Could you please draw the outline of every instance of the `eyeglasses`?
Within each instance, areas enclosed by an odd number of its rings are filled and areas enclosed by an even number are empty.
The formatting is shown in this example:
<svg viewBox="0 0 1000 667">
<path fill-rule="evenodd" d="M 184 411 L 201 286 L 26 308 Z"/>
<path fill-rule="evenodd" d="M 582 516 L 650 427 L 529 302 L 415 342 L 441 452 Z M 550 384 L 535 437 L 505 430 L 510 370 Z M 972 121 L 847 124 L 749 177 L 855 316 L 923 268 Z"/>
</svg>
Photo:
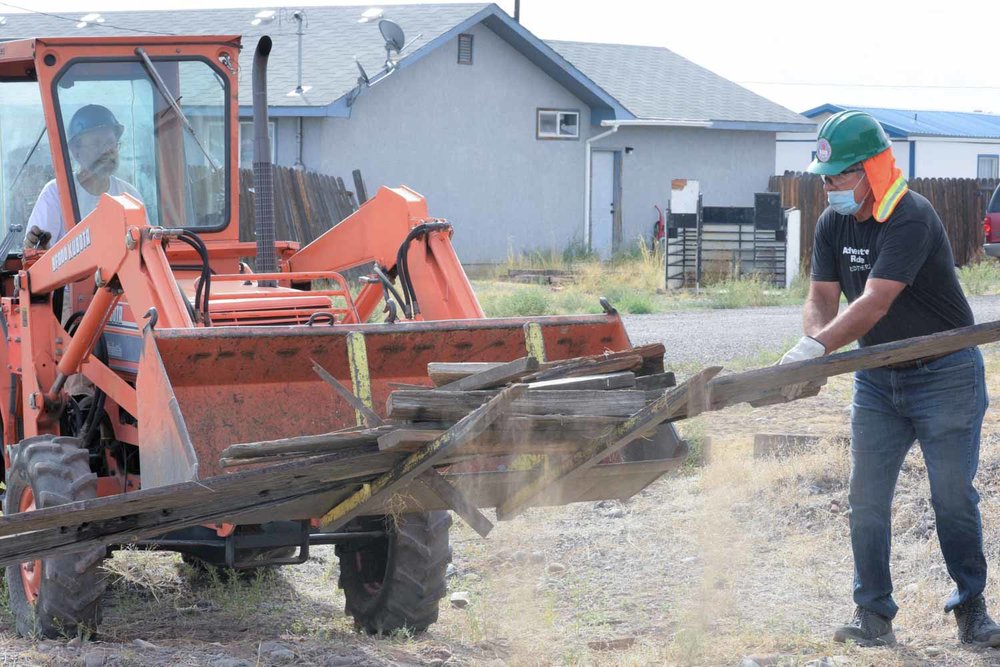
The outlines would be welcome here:
<svg viewBox="0 0 1000 667">
<path fill-rule="evenodd" d="M 831 185 L 844 183 L 849 175 L 855 173 L 864 172 L 864 167 L 858 167 L 856 168 L 849 169 L 838 174 L 830 176 L 821 175 L 822 182 L 826 185 Z"/>
</svg>

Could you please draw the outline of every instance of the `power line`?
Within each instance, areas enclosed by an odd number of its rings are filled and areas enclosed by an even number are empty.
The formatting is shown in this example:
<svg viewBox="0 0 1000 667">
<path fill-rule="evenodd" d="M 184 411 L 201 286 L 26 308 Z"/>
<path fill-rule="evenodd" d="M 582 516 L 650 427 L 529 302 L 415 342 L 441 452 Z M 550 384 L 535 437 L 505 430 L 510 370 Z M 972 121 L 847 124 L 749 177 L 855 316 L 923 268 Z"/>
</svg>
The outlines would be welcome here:
<svg viewBox="0 0 1000 667">
<path fill-rule="evenodd" d="M 770 81 L 744 81 L 737 81 L 737 83 L 748 85 L 766 85 L 812 87 L 835 87 L 858 88 L 882 88 L 905 89 L 943 89 L 966 90 L 1000 90 L 1000 86 L 978 85 L 931 85 L 909 84 L 869 84 L 861 83 L 857 84 L 845 83 L 818 82 L 792 82 Z"/>
<path fill-rule="evenodd" d="M 67 16 L 45 12 L 16 5 L 0 0 L 0 6 L 4 6 L 26 12 L 45 16 L 51 18 L 70 22 L 77 24 L 81 22 L 80 19 L 75 19 Z M 178 36 L 174 33 L 169 33 L 138 29 L 111 24 L 106 22 L 101 22 L 101 26 L 118 30 L 142 34 L 149 34 L 165 36 Z"/>
</svg>

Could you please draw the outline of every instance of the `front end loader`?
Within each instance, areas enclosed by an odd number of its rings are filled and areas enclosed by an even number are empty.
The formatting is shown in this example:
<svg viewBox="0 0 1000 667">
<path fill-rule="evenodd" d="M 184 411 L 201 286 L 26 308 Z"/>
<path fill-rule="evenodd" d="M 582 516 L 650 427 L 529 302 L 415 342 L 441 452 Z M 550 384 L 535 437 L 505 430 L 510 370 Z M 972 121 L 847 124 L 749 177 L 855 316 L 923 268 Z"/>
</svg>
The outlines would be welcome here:
<svg viewBox="0 0 1000 667">
<path fill-rule="evenodd" d="M 493 526 L 478 508 L 495 507 L 501 520 L 535 505 L 630 497 L 682 462 L 687 449 L 667 421 L 691 403 L 662 366 L 663 346 L 633 348 L 612 305 L 596 316 L 486 319 L 452 246 L 453 225 L 430 215 L 424 198 L 406 187 L 382 188 L 355 213 L 304 247 L 274 238 L 274 198 L 267 140 L 266 67 L 270 39 L 258 43 L 254 69 L 256 242 L 239 242 L 239 37 L 38 38 L 0 44 L 0 209 L 4 217 L 0 359 L 8 371 L 0 376 L 5 492 L 0 547 L 18 633 L 54 636 L 98 627 L 104 582 L 100 565 L 110 549 L 126 544 L 178 552 L 200 566 L 245 569 L 305 562 L 313 545 L 336 544 L 347 610 L 364 631 L 424 630 L 436 620 L 449 558 L 450 509 L 484 535 Z M 119 144 L 101 158 L 141 196 L 103 194 L 92 211 L 83 207 L 99 169 L 87 162 L 69 127 L 79 108 L 104 104 L 120 123 Z M 64 230 L 47 247 L 22 248 L 35 200 L 45 187 L 56 188 Z M 348 270 L 361 277 L 359 289 L 343 276 Z"/>
</svg>

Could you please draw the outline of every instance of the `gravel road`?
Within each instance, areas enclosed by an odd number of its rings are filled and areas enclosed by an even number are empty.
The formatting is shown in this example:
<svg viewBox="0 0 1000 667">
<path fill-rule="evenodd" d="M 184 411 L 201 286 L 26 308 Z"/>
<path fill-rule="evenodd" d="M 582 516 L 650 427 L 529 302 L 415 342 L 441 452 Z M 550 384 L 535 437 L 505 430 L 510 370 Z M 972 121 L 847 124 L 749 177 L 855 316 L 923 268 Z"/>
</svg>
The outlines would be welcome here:
<svg viewBox="0 0 1000 667">
<path fill-rule="evenodd" d="M 789 307 L 765 307 L 738 309 L 715 309 L 680 311 L 664 314 L 628 316 L 622 317 L 634 345 L 661 342 L 666 345 L 666 363 L 723 363 L 730 360 L 750 357 L 764 350 L 777 350 L 793 343 L 801 333 L 801 306 Z M 969 298 L 977 322 L 1000 321 L 1000 296 Z"/>
</svg>

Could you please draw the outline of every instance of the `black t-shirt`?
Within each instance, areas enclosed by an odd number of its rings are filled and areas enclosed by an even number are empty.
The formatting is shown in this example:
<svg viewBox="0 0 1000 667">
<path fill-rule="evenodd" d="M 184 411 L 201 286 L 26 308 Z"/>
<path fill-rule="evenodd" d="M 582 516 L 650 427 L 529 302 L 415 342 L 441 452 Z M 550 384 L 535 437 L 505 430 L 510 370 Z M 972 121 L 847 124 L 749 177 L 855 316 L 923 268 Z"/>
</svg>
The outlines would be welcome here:
<svg viewBox="0 0 1000 667">
<path fill-rule="evenodd" d="M 859 223 L 856 218 L 835 213 L 828 207 L 817 221 L 813 251 L 811 277 L 815 281 L 839 282 L 842 291 L 850 303 L 861 296 L 868 277 L 898 281 L 907 285 L 892 304 L 889 311 L 859 342 L 862 347 L 964 327 L 974 324 L 973 314 L 958 281 L 951 247 L 941 220 L 927 199 L 910 190 L 905 194 L 887 221 L 878 224 L 873 217 Z"/>
</svg>

